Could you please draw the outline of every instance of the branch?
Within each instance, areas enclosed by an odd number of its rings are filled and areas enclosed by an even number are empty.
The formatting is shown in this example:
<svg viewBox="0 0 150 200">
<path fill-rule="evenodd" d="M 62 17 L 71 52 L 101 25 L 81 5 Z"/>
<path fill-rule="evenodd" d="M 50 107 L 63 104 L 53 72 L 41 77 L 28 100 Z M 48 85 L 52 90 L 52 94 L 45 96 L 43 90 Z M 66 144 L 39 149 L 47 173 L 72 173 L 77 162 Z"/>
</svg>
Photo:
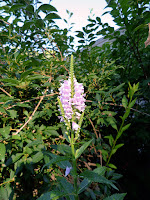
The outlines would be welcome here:
<svg viewBox="0 0 150 200">
<path fill-rule="evenodd" d="M 0 91 L 1 90 L 5 93 L 10 97 L 12 97 L 7 91 L 0 87 Z"/>
</svg>

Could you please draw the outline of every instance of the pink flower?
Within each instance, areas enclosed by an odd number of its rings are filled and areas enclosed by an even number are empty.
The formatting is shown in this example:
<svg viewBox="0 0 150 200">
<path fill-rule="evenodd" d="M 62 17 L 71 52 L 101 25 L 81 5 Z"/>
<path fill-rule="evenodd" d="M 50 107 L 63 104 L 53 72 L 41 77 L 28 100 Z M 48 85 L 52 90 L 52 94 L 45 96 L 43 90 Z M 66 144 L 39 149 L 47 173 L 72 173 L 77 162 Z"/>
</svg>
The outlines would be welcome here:
<svg viewBox="0 0 150 200">
<path fill-rule="evenodd" d="M 77 128 L 81 128 L 80 127 L 77 123 L 73 122 L 72 125 L 72 129 L 76 131 L 79 129 Z"/>
<path fill-rule="evenodd" d="M 59 89 L 60 94 L 59 98 L 62 104 L 64 110 L 65 116 L 65 117 L 67 120 L 71 120 L 72 118 L 73 113 L 73 109 L 76 109 L 75 116 L 76 119 L 80 119 L 81 113 L 79 112 L 83 112 L 85 109 L 85 99 L 84 88 L 82 83 L 78 83 L 75 77 L 74 80 L 74 95 L 72 99 L 71 96 L 71 82 L 70 77 L 69 79 L 64 81 Z M 72 128 L 75 130 L 79 129 L 78 128 L 76 123 L 74 121 L 74 124 L 72 124 Z M 64 121 L 65 120 L 61 117 L 58 117 L 62 120 L 60 121 Z"/>
</svg>

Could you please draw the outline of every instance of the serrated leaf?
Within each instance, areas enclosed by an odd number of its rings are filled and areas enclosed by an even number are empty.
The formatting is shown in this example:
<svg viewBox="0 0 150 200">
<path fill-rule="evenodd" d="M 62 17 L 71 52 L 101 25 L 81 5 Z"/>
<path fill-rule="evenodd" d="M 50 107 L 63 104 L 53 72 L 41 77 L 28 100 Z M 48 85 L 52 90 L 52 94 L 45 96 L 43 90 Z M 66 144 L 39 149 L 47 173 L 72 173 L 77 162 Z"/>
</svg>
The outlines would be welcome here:
<svg viewBox="0 0 150 200">
<path fill-rule="evenodd" d="M 69 195 L 72 193 L 73 194 L 74 193 L 74 189 L 73 185 L 69 182 L 63 177 L 58 177 L 57 179 L 59 183 L 60 186 L 61 184 L 61 190 L 63 190 L 66 194 L 70 194 L 67 196 L 67 199 L 71 200 L 75 200 L 74 195 Z"/>
<path fill-rule="evenodd" d="M 112 187 L 117 190 L 119 189 L 109 180 L 104 177 L 99 175 L 96 173 L 95 172 L 86 170 L 85 172 L 84 170 L 84 172 L 80 174 L 80 176 L 86 178 L 90 181 L 92 182 L 96 182 L 110 185 Z"/>
<path fill-rule="evenodd" d="M 36 163 L 43 159 L 43 153 L 41 152 L 39 152 L 35 154 L 32 158 L 32 162 L 35 163 Z"/>
<path fill-rule="evenodd" d="M 91 140 L 85 143 L 77 150 L 76 149 L 75 159 L 79 158 L 83 152 L 90 144 L 94 139 L 91 139 Z"/>
<path fill-rule="evenodd" d="M 102 166 L 104 167 L 101 166 L 96 168 L 92 171 L 98 174 L 99 175 L 103 176 L 104 175 L 106 171 L 106 167 Z"/>
<path fill-rule="evenodd" d="M 84 179 L 79 186 L 78 193 L 79 194 L 85 190 L 88 186 L 90 183 L 91 182 L 87 179 Z"/>
<path fill-rule="evenodd" d="M 104 199 L 105 200 L 123 200 L 126 195 L 126 193 L 121 193 L 123 194 L 114 194 Z"/>
</svg>

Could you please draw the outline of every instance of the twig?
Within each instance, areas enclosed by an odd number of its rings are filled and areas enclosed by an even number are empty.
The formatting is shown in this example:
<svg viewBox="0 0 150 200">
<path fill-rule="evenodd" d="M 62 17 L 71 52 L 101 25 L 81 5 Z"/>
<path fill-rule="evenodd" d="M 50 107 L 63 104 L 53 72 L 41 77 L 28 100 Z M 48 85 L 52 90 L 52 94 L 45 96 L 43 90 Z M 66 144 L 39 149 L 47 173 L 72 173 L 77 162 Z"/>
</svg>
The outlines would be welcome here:
<svg viewBox="0 0 150 200">
<path fill-rule="evenodd" d="M 2 20 L 5 24 L 10 25 L 11 25 L 11 24 L 7 22 L 2 19 L 0 19 L 1 22 Z"/>
<path fill-rule="evenodd" d="M 101 134 L 99 134 L 99 137 L 93 123 L 91 119 L 89 118 L 88 118 L 92 126 L 97 139 L 100 138 L 101 138 Z M 102 167 L 102 154 L 101 150 L 97 150 L 100 152 L 100 163 Z"/>
<path fill-rule="evenodd" d="M 97 139 L 99 138 L 96 130 L 93 123 L 89 117 L 89 120 L 92 126 Z"/>
<path fill-rule="evenodd" d="M 10 97 L 12 97 L 7 91 L 0 87 L 0 91 L 1 90 L 5 93 Z"/>
<path fill-rule="evenodd" d="M 58 94 L 58 92 L 50 94 L 49 94 L 37 97 L 36 97 L 32 99 L 21 102 L 16 102 L 21 104 L 25 103 L 38 99 L 43 98 L 41 97 L 45 98 L 43 97 L 54 96 L 56 94 Z M 17 106 L 18 105 L 13 105 L 11 106 L 6 108 L 6 110 L 7 110 L 13 107 Z M 0 103 L 1 104 L 5 103 L 6 102 L 1 102 L 3 103 Z"/>
</svg>

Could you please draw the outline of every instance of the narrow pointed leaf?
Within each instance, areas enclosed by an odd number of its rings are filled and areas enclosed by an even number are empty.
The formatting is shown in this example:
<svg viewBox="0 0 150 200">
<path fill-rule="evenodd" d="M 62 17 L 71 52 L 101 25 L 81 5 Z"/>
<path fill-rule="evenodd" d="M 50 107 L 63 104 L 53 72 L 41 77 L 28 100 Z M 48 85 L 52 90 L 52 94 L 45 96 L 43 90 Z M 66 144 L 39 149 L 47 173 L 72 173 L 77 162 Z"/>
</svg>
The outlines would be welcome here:
<svg viewBox="0 0 150 200">
<path fill-rule="evenodd" d="M 79 158 L 84 151 L 90 144 L 94 139 L 91 139 L 91 140 L 83 144 L 76 152 L 75 159 Z"/>
</svg>

